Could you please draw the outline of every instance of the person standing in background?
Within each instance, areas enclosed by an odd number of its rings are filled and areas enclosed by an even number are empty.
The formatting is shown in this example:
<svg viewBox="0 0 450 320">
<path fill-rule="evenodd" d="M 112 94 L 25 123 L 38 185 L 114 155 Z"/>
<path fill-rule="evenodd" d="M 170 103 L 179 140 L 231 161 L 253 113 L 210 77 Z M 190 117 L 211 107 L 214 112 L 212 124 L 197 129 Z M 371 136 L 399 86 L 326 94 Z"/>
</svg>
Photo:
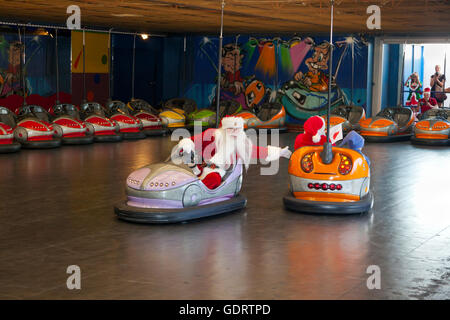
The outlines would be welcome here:
<svg viewBox="0 0 450 320">
<path fill-rule="evenodd" d="M 431 76 L 430 84 L 431 88 L 431 97 L 436 99 L 439 107 L 442 107 L 443 103 L 446 98 L 446 96 L 444 92 L 445 80 L 445 75 L 440 73 L 440 66 L 436 64 L 435 68 L 435 72 L 436 73 Z"/>
<path fill-rule="evenodd" d="M 411 107 L 416 113 L 418 110 L 418 106 L 419 100 L 423 97 L 421 96 L 422 92 L 422 85 L 419 79 L 419 76 L 417 72 L 413 72 L 408 78 L 405 84 L 405 85 L 409 90 L 409 94 L 406 102 L 406 106 Z"/>
</svg>

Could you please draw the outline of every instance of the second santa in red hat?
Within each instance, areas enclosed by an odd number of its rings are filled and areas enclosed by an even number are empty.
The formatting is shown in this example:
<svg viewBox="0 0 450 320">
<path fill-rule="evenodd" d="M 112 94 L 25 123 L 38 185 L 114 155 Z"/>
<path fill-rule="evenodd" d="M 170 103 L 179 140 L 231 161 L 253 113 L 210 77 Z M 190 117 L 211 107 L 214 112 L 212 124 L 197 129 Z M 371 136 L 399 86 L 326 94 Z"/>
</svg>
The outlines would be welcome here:
<svg viewBox="0 0 450 320">
<path fill-rule="evenodd" d="M 304 124 L 304 133 L 298 135 L 295 141 L 294 150 L 304 146 L 323 145 L 327 141 L 325 133 L 326 131 L 326 125 L 325 121 L 322 117 L 318 116 L 313 116 L 306 120 Z"/>
</svg>

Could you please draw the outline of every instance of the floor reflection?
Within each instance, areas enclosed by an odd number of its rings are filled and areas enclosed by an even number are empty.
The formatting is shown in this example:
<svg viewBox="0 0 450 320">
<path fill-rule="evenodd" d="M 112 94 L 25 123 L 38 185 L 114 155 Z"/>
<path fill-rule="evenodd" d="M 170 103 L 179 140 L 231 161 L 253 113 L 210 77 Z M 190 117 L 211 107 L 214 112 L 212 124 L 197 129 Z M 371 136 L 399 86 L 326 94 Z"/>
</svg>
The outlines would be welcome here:
<svg viewBox="0 0 450 320">
<path fill-rule="evenodd" d="M 242 192 L 248 199 L 247 208 L 239 212 L 205 220 L 169 226 L 136 225 L 118 221 L 113 214 L 113 205 L 124 197 L 124 182 L 130 172 L 149 163 L 165 160 L 174 144 L 168 136 L 119 143 L 64 147 L 57 150 L 23 150 L 19 153 L 0 156 L 1 168 L 0 200 L 1 248 L 8 256 L 0 262 L 0 270 L 7 269 L 7 264 L 16 264 L 14 276 L 0 278 L 0 286 L 8 284 L 6 295 L 26 296 L 22 289 L 27 286 L 19 275 L 38 269 L 50 271 L 50 264 L 64 258 L 52 254 L 47 248 L 57 248 L 73 255 L 65 263 L 74 258 L 82 259 L 97 286 L 83 290 L 84 297 L 113 298 L 120 294 L 136 295 L 135 282 L 144 286 L 138 297 L 162 299 L 241 299 L 378 298 L 424 298 L 449 292 L 445 276 L 450 255 L 446 249 L 450 243 L 450 218 L 448 214 L 449 148 L 417 148 L 407 143 L 367 144 L 364 151 L 372 161 L 371 187 L 375 197 L 374 207 L 370 213 L 351 216 L 321 216 L 293 213 L 283 209 L 282 198 L 288 191 L 287 159 L 281 159 L 278 175 L 260 176 L 260 166 L 252 166 L 245 175 Z M 373 263 L 381 266 L 385 291 L 369 292 L 365 286 L 366 268 Z M 32 297 L 42 298 L 61 295 L 45 272 L 33 292 L 47 292 Z M 293 145 L 295 134 L 280 135 L 280 145 Z M 113 278 L 115 285 L 104 292 L 96 288 L 109 285 Z M 47 256 L 34 266 L 32 257 Z"/>
</svg>

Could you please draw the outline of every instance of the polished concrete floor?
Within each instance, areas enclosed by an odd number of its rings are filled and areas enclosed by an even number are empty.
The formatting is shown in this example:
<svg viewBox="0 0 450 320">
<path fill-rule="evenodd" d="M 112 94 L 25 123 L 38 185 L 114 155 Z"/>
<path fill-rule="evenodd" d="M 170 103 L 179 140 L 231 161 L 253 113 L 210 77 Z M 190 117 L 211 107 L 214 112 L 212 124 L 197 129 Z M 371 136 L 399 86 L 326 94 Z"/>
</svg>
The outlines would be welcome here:
<svg viewBox="0 0 450 320">
<path fill-rule="evenodd" d="M 247 209 L 232 214 L 183 224 L 157 226 L 132 224 L 116 220 L 112 206 L 124 197 L 124 180 L 132 170 L 151 162 L 166 159 L 171 146 L 170 137 L 155 137 L 140 141 L 67 147 L 54 150 L 22 150 L 19 154 L 0 155 L 0 298 L 5 299 L 377 299 L 450 299 L 450 148 L 413 147 L 409 142 L 386 144 L 368 144 L 365 149 L 372 161 L 372 188 L 375 198 L 374 209 L 367 214 L 352 216 L 316 216 L 288 212 L 283 207 L 282 198 L 287 192 L 287 159 L 281 159 L 279 175 L 259 176 L 259 166 L 253 166 L 244 177 L 243 192 L 248 198 Z M 68 265 L 78 265 L 81 269 L 81 290 L 67 290 Z M 381 273 L 381 289 L 369 290 L 366 283 L 369 276 L 366 269 L 372 265 L 379 266 Z M 295 134 L 281 135 L 281 144 L 293 146 Z"/>
</svg>

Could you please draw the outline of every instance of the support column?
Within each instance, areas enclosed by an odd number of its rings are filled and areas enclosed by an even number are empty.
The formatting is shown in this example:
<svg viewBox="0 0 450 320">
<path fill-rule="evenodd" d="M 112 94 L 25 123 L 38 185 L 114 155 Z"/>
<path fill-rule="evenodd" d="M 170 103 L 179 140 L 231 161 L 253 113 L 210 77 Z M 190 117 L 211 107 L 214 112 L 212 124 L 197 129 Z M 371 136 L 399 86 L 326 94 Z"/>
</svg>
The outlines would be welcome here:
<svg viewBox="0 0 450 320">
<path fill-rule="evenodd" d="M 373 84 L 372 91 L 372 113 L 371 111 L 372 116 L 376 115 L 381 109 L 382 88 L 383 64 L 383 40 L 376 36 L 374 43 L 373 64 L 373 75 L 372 80 Z"/>
</svg>

